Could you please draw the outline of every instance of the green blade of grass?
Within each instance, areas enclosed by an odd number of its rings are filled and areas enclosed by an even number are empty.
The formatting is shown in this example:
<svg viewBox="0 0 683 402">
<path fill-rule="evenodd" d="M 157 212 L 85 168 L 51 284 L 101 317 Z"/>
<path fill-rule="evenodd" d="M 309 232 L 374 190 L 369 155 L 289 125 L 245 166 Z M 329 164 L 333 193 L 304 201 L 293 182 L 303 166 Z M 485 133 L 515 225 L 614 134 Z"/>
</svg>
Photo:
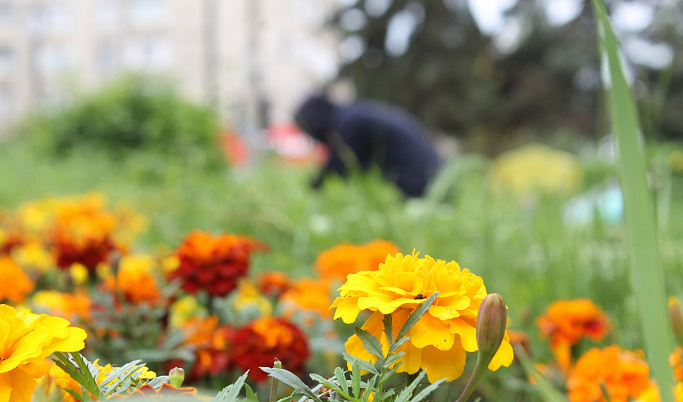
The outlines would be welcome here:
<svg viewBox="0 0 683 402">
<path fill-rule="evenodd" d="M 613 130 L 618 147 L 618 169 L 620 176 L 623 194 L 628 246 L 630 251 L 632 285 L 639 312 L 647 358 L 659 387 L 663 401 L 673 401 L 672 387 L 673 379 L 668 362 L 668 356 L 672 349 L 672 341 L 670 324 L 668 320 L 664 276 L 659 254 L 654 211 L 647 180 L 647 172 L 644 142 L 641 136 L 637 110 L 633 92 L 626 80 L 617 39 L 612 29 L 605 5 L 602 0 L 592 0 L 596 16 L 601 57 L 609 72 L 609 82 L 605 83 Z"/>
</svg>

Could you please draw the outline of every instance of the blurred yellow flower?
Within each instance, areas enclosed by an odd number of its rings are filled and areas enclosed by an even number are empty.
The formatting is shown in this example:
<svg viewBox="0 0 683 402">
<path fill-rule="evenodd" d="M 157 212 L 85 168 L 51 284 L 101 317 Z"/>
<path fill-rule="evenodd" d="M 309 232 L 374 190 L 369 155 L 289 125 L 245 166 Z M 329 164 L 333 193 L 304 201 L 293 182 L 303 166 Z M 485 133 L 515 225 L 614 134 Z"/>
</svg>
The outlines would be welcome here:
<svg viewBox="0 0 683 402">
<path fill-rule="evenodd" d="M 35 293 L 32 297 L 32 305 L 41 310 L 47 312 L 51 315 L 58 316 L 74 322 L 77 318 L 88 319 L 92 302 L 84 289 L 80 288 L 71 293 L 64 293 L 53 290 L 42 290 Z"/>
<path fill-rule="evenodd" d="M 45 359 L 54 352 L 75 352 L 84 349 L 85 331 L 79 328 L 71 327 L 69 322 L 62 318 L 45 315 L 37 315 L 27 311 L 19 311 L 8 305 L 2 304 L 0 310 L 0 402 L 21 402 L 30 401 L 33 391 L 37 384 L 37 379 L 46 373 L 50 366 Z"/>
<path fill-rule="evenodd" d="M 251 308 L 255 308 L 259 312 L 261 316 L 270 316 L 272 312 L 272 305 L 268 299 L 261 294 L 259 290 L 251 280 L 247 278 L 241 278 L 238 284 L 234 301 L 235 308 L 240 311 L 243 311 Z"/>
<path fill-rule="evenodd" d="M 53 256 L 38 240 L 29 240 L 13 248 L 11 253 L 12 259 L 22 266 L 30 268 L 34 268 L 41 272 L 44 272 L 55 266 L 55 261 Z"/>
<path fill-rule="evenodd" d="M 171 326 L 178 328 L 183 327 L 185 323 L 193 317 L 202 316 L 204 312 L 202 306 L 200 306 L 196 298 L 191 295 L 187 295 L 180 298 L 171 304 L 169 308 L 170 319 L 169 320 Z"/>
<path fill-rule="evenodd" d="M 566 152 L 557 150 L 538 144 L 530 144 L 500 155 L 495 161 L 491 169 L 491 183 L 494 190 L 504 190 L 511 191 L 517 194 L 524 194 L 537 191 L 542 191 L 554 193 L 564 193 L 574 191 L 581 185 L 583 178 L 583 171 L 579 159 L 575 156 Z"/>
<path fill-rule="evenodd" d="M 651 383 L 649 388 L 648 388 L 638 396 L 639 397 L 633 401 L 635 402 L 660 402 L 661 398 L 659 392 L 658 386 L 654 383 Z M 674 388 L 674 400 L 677 402 L 683 402 L 683 383 L 677 382 Z"/>
<path fill-rule="evenodd" d="M 72 279 L 75 285 L 83 285 L 88 281 L 89 275 L 88 269 L 82 264 L 78 263 L 73 263 L 69 269 Z"/>
<path fill-rule="evenodd" d="M 19 304 L 23 303 L 27 295 L 34 290 L 34 284 L 31 280 L 16 263 L 10 259 L 5 257 L 0 257 L 0 277 L 6 283 L 2 286 L 0 286 L 0 302 L 6 300 L 7 300 L 14 304 Z"/>
<path fill-rule="evenodd" d="M 116 285 L 118 289 L 122 291 L 127 301 L 134 303 L 146 302 L 154 304 L 160 296 L 161 292 L 157 285 L 156 279 L 153 273 L 157 269 L 155 260 L 152 256 L 146 255 L 129 255 L 121 257 L 119 264 L 119 268 L 116 277 Z"/>
<path fill-rule="evenodd" d="M 461 270 L 455 261 L 447 262 L 430 257 L 418 258 L 418 254 L 387 256 L 385 264 L 380 264 L 377 270 L 350 274 L 345 284 L 340 288 L 341 296 L 334 301 L 331 308 L 336 308 L 334 319 L 340 318 L 347 324 L 353 323 L 361 311 L 368 310 L 373 312 L 361 328 L 381 339 L 383 350 L 386 354 L 389 346 L 383 323 L 384 314 L 392 314 L 393 334 L 398 334 L 410 314 L 432 294 L 440 292 L 427 312 L 412 328 L 408 333 L 410 340 L 401 346 L 399 350 L 407 353 L 397 361 L 404 363 L 398 367 L 398 372 L 415 373 L 421 368 L 426 370 L 429 381 L 434 382 L 442 378 L 452 381 L 462 374 L 466 359 L 466 352 L 477 352 L 476 327 L 478 309 L 487 292 L 482 279 L 466 269 Z M 506 332 L 502 345 L 487 368 L 496 371 L 501 365 L 509 366 L 513 359 L 513 352 Z M 358 336 L 354 334 L 345 344 L 348 353 L 368 361 L 376 361 L 377 357 L 369 353 Z"/>
</svg>

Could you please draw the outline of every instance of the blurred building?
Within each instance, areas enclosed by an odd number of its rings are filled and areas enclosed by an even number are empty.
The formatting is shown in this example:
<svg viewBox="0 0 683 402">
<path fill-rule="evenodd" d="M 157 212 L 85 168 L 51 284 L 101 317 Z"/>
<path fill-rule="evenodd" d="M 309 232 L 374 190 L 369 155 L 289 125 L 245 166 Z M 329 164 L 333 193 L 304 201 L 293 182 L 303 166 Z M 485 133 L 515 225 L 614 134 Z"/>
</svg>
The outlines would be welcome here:
<svg viewBox="0 0 683 402">
<path fill-rule="evenodd" d="M 127 71 L 167 74 L 177 81 L 183 91 L 193 98 L 216 106 L 226 120 L 243 127 L 265 127 L 264 123 L 290 120 L 291 111 L 306 93 L 318 87 L 337 73 L 337 45 L 335 39 L 321 28 L 337 3 L 333 0 L 0 0 L 0 131 L 9 127 L 28 111 L 65 105 L 74 91 L 84 91 L 96 88 L 117 75 Z"/>
</svg>

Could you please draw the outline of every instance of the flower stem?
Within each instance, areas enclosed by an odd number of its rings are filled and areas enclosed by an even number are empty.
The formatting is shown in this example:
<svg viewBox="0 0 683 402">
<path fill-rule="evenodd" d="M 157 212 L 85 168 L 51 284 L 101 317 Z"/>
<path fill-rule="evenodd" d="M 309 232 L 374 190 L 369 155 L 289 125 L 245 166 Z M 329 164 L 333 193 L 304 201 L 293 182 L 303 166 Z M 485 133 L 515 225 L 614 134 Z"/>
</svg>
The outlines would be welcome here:
<svg viewBox="0 0 683 402">
<path fill-rule="evenodd" d="M 488 362 L 482 362 L 481 355 L 482 354 L 478 354 L 477 360 L 472 375 L 471 375 L 465 388 L 460 396 L 456 402 L 464 402 L 467 400 L 474 390 L 486 371 Z"/>
<path fill-rule="evenodd" d="M 277 400 L 277 393 L 279 382 L 279 381 L 274 378 L 271 378 L 271 384 L 270 397 L 269 402 L 276 402 Z M 272 367 L 281 369 L 282 367 L 282 363 L 276 358 Z"/>
</svg>

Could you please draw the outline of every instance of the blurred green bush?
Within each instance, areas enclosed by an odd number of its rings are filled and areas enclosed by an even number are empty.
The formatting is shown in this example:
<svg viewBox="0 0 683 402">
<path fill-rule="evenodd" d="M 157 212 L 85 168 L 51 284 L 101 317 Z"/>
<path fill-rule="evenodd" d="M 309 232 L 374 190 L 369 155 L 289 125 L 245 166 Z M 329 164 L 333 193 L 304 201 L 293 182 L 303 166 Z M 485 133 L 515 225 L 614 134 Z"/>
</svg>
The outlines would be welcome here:
<svg viewBox="0 0 683 402">
<path fill-rule="evenodd" d="M 218 142 L 220 123 L 217 115 L 212 109 L 189 102 L 169 81 L 156 77 L 136 75 L 126 75 L 118 78 L 94 94 L 78 96 L 69 106 L 44 115 L 28 118 L 21 131 L 37 148 L 57 157 L 64 157 L 75 151 L 104 153 L 117 160 L 143 153 L 156 161 L 148 165 L 151 170 L 159 168 L 159 161 L 190 167 L 209 168 L 219 166 L 223 161 Z"/>
</svg>

